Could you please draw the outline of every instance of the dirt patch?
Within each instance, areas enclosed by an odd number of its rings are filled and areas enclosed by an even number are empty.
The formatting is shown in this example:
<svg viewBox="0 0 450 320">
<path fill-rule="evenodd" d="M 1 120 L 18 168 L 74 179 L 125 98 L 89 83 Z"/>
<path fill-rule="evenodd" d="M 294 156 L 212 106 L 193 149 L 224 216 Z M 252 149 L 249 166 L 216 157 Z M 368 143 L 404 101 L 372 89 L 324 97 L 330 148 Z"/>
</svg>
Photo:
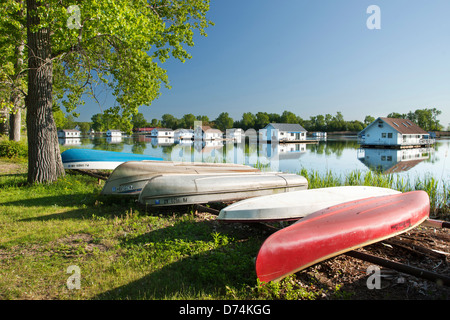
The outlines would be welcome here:
<svg viewBox="0 0 450 320">
<path fill-rule="evenodd" d="M 1 160 L 0 161 L 0 173 L 1 175 L 8 174 L 22 174 L 27 172 L 27 165 L 24 163 L 17 163 Z"/>
<path fill-rule="evenodd" d="M 70 257 L 87 256 L 96 252 L 101 252 L 109 249 L 106 245 L 99 243 L 95 243 L 92 236 L 86 233 L 68 235 L 67 237 L 61 238 L 44 245 L 35 244 L 23 246 L 15 246 L 9 249 L 0 249 L 0 259 L 13 259 L 19 256 L 51 256 L 58 255 L 69 258 Z"/>
<path fill-rule="evenodd" d="M 315 290 L 322 290 L 322 299 L 338 299 L 381 300 L 385 299 L 412 300 L 450 299 L 450 287 L 426 279 L 378 265 L 343 254 L 334 258 L 330 259 L 297 273 L 298 287 L 314 286 Z M 399 263 L 429 271 L 441 275 L 450 276 L 450 261 L 449 229 L 437 229 L 425 227 L 419 227 L 404 234 L 357 250 L 357 251 Z M 376 283 L 374 279 L 375 272 L 378 272 L 380 282 Z"/>
<path fill-rule="evenodd" d="M 416 276 L 342 254 L 317 264 L 297 273 L 294 279 L 294 287 L 316 293 L 317 299 L 335 299 L 376 300 L 390 299 L 397 300 L 423 300 L 450 299 L 450 287 L 425 278 Z M 355 251 L 425 270 L 433 273 L 450 277 L 450 229 L 420 226 L 408 232 L 375 244 L 361 248 Z M 279 228 L 287 227 L 285 225 L 271 226 L 255 224 L 253 226 L 242 224 L 222 224 L 218 228 L 234 228 L 237 233 L 246 233 L 259 234 L 264 239 Z M 211 214 L 197 212 L 199 219 L 211 219 Z M 380 282 L 374 282 L 375 271 L 379 276 Z"/>
</svg>

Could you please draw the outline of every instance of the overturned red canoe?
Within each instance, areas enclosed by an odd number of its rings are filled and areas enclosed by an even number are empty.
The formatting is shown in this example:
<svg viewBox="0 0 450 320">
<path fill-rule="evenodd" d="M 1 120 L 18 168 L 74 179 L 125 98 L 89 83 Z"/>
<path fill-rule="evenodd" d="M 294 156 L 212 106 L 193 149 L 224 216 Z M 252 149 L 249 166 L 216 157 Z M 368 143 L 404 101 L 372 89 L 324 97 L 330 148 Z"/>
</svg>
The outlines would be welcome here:
<svg viewBox="0 0 450 320">
<path fill-rule="evenodd" d="M 260 281 L 266 282 L 279 280 L 288 275 L 299 271 L 319 262 L 351 250 L 371 244 L 407 231 L 415 227 L 428 218 L 430 205 L 428 194 L 423 191 L 413 191 L 411 192 L 365 199 L 348 202 L 315 212 L 296 223 L 273 234 L 263 243 L 256 260 L 256 273 Z"/>
</svg>

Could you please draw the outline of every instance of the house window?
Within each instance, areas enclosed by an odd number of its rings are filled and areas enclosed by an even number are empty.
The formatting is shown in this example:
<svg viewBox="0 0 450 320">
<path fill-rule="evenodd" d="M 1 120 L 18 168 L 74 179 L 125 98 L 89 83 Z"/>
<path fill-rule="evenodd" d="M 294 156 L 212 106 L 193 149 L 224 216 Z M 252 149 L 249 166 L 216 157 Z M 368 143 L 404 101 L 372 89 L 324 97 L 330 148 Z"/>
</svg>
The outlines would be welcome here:
<svg viewBox="0 0 450 320">
<path fill-rule="evenodd" d="M 386 133 L 382 133 L 382 138 L 386 138 Z"/>
<path fill-rule="evenodd" d="M 388 138 L 392 138 L 393 136 L 393 134 L 392 133 L 388 133 Z"/>
</svg>

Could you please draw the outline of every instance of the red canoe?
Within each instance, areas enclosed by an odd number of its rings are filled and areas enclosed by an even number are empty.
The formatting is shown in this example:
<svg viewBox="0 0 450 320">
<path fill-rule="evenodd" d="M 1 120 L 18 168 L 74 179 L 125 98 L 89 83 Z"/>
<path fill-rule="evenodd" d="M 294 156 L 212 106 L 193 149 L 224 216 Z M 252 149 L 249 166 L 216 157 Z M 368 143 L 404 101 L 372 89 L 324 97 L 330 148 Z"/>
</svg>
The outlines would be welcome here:
<svg viewBox="0 0 450 320">
<path fill-rule="evenodd" d="M 415 227 L 428 218 L 430 205 L 428 194 L 423 191 L 413 191 L 411 192 L 365 199 L 348 202 L 315 212 L 294 224 L 271 235 L 263 244 L 258 254 L 256 262 L 256 270 L 257 276 L 261 282 L 277 281 L 288 275 L 299 271 L 319 262 L 357 248 L 392 237 Z"/>
</svg>

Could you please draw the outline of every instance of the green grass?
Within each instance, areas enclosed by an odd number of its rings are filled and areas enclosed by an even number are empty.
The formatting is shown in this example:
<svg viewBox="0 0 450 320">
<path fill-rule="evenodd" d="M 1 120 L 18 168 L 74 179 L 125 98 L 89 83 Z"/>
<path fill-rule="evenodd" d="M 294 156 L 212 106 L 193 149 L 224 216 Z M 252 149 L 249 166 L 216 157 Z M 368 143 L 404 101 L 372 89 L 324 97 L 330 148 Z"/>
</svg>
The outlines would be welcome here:
<svg viewBox="0 0 450 320">
<path fill-rule="evenodd" d="M 81 175 L 68 175 L 51 184 L 26 185 L 26 163 L 1 160 L 0 165 L 11 166 L 11 171 L 0 173 L 0 299 L 317 299 L 325 294 L 330 298 L 341 298 L 350 294 L 335 288 L 325 292 L 313 284 L 299 285 L 295 275 L 273 284 L 261 287 L 257 280 L 254 265 L 254 260 L 261 245 L 268 235 L 257 228 L 239 224 L 220 224 L 211 217 L 198 215 L 188 206 L 175 211 L 148 212 L 135 202 L 101 197 L 99 193 L 102 187 L 96 179 Z M 445 196 L 436 191 L 436 182 L 431 178 L 418 185 L 397 181 L 390 177 L 356 172 L 344 177 L 337 177 L 330 173 L 322 175 L 302 169 L 301 174 L 308 178 L 311 188 L 348 184 L 361 184 L 397 187 L 404 191 L 410 188 L 425 188 L 436 199 L 435 210 L 448 216 L 449 186 L 444 186 Z M 73 265 L 80 267 L 80 289 L 68 290 L 67 281 L 72 274 L 66 272 Z"/>
<path fill-rule="evenodd" d="M 223 226 L 212 220 L 199 218 L 189 207 L 177 212 L 149 213 L 132 201 L 116 201 L 98 196 L 101 189 L 96 179 L 79 175 L 67 175 L 51 185 L 26 185 L 26 173 L 0 175 L 0 271 L 0 299 L 224 299 L 239 292 L 241 299 L 249 294 L 241 289 L 246 286 L 256 286 L 254 258 L 264 238 L 259 233 L 244 227 Z M 65 272 L 70 265 L 79 265 L 81 273 L 81 290 L 68 290 L 66 282 L 71 275 Z"/>
<path fill-rule="evenodd" d="M 404 178 L 395 174 L 387 175 L 381 173 L 353 171 L 344 176 L 333 174 L 330 170 L 324 174 L 320 174 L 316 171 L 309 171 L 303 167 L 299 173 L 307 178 L 310 189 L 338 186 L 350 185 L 360 185 L 390 188 L 403 192 L 418 190 L 423 190 L 428 193 L 430 200 L 430 217 L 441 219 L 450 219 L 450 181 L 439 181 L 430 175 L 426 174 L 418 179 L 414 180 Z"/>
</svg>

